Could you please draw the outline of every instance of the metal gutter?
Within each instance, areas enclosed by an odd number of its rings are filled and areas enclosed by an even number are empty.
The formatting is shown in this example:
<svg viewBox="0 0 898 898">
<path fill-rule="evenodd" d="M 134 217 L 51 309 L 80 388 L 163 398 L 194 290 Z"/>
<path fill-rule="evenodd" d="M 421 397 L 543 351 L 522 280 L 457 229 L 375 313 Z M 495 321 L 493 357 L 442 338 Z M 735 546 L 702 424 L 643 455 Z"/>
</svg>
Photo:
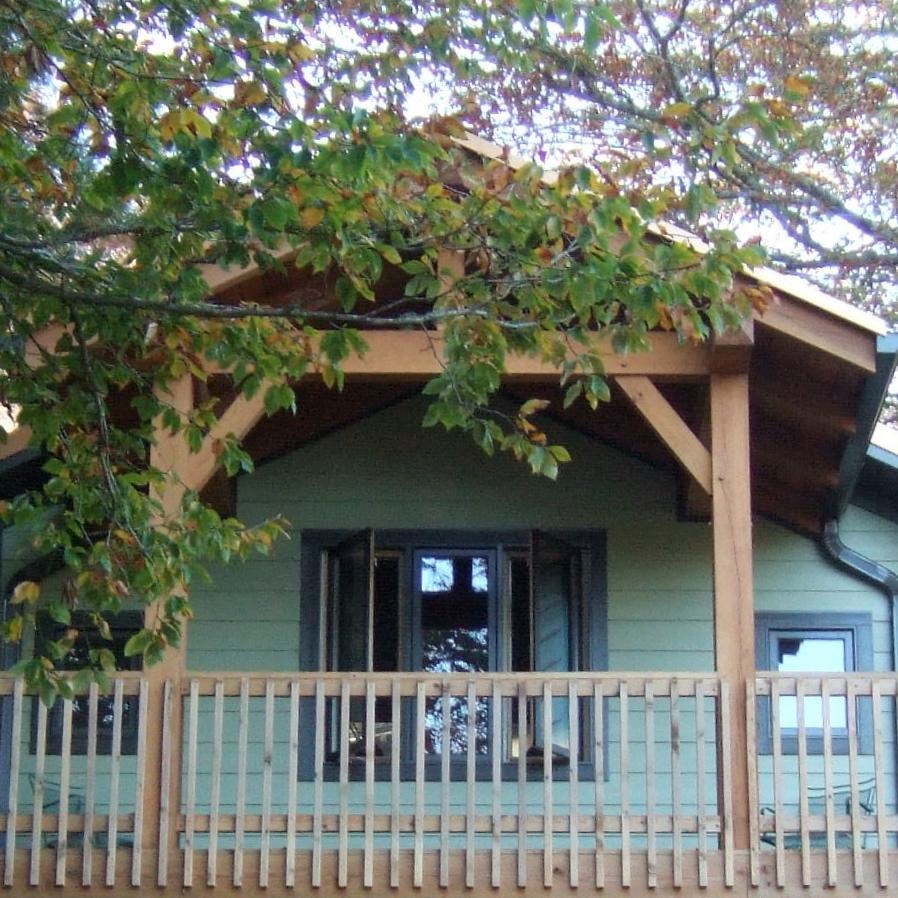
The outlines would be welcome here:
<svg viewBox="0 0 898 898">
<path fill-rule="evenodd" d="M 829 521 L 840 519 L 848 505 L 865 461 L 871 440 L 884 400 L 898 364 L 898 333 L 876 337 L 876 370 L 865 382 L 857 407 L 857 429 L 850 439 L 844 451 L 840 465 L 838 486 L 831 497 L 823 519 Z"/>
</svg>

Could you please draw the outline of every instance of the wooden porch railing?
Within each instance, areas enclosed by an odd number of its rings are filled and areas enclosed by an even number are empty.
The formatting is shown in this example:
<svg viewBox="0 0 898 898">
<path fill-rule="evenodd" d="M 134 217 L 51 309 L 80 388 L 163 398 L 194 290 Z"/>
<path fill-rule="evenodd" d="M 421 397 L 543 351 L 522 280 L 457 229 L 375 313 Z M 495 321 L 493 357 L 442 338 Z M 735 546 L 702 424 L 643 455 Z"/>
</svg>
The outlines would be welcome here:
<svg viewBox="0 0 898 898">
<path fill-rule="evenodd" d="M 750 845 L 750 882 L 755 887 L 770 882 L 780 889 L 793 884 L 831 888 L 848 883 L 857 889 L 870 884 L 870 869 L 875 859 L 875 888 L 890 887 L 889 856 L 898 844 L 898 816 L 896 812 L 896 704 L 898 680 L 894 675 L 802 675 L 764 674 L 748 685 L 749 732 L 758 732 L 758 738 L 748 746 L 751 789 Z"/>
<path fill-rule="evenodd" d="M 297 852 L 309 856 L 309 885 L 347 887 L 352 866 L 364 887 L 374 887 L 377 854 L 388 857 L 385 873 L 390 886 L 502 886 L 509 857 L 514 859 L 513 885 L 550 887 L 562 870 L 569 885 L 605 885 L 607 850 L 619 854 L 619 882 L 630 885 L 634 856 L 643 857 L 650 887 L 657 883 L 660 843 L 672 852 L 672 881 L 682 885 L 687 856 L 696 868 L 691 877 L 706 885 L 708 849 L 727 839 L 717 794 L 718 682 L 712 677 L 557 675 L 374 674 L 271 678 L 196 677 L 186 685 L 186 756 L 184 786 L 184 887 L 196 884 L 195 857 L 203 854 L 209 885 L 216 880 L 224 837 L 233 856 L 233 885 L 244 885 L 243 862 L 251 843 L 258 856 L 258 885 L 269 886 L 273 851 L 285 851 L 284 886 L 295 886 Z M 324 882 L 324 856 L 335 858 L 335 882 Z M 226 737 L 223 721 L 236 710 L 237 728 Z M 200 732 L 211 733 L 211 751 L 199 751 Z M 542 876 L 534 883 L 530 861 L 539 856 Z M 581 867 L 587 855 L 592 859 L 588 876 Z M 484 857 L 489 871 L 478 881 Z M 309 763 L 297 764 L 304 747 Z"/>
<path fill-rule="evenodd" d="M 48 711 L 13 679 L 0 675 L 0 761 L 10 767 L 6 780 L 0 767 L 3 884 L 17 894 L 35 894 L 52 885 L 58 894 L 131 886 L 149 892 L 266 890 L 281 894 L 342 888 L 358 894 L 393 889 L 462 893 L 476 887 L 509 892 L 630 888 L 631 894 L 669 890 L 708 893 L 739 885 L 759 892 L 820 886 L 888 888 L 898 835 L 894 790 L 895 710 L 898 681 L 894 676 L 789 677 L 763 674 L 748 684 L 749 732 L 759 734 L 748 747 L 752 807 L 733 807 L 730 787 L 727 685 L 714 676 L 653 674 L 200 674 L 168 684 L 169 701 L 155 708 L 145 678 L 128 674 L 115 679 L 110 697 L 91 692 Z M 180 714 L 183 738 L 162 751 L 162 770 L 147 770 L 147 740 L 160 738 Z M 751 845 L 739 850 L 733 845 L 733 814 L 749 814 Z M 181 771 L 173 805 L 165 770 Z M 159 819 L 158 833 L 143 822 Z"/>
<path fill-rule="evenodd" d="M 703 888 L 732 868 L 732 829 L 724 814 L 727 771 L 718 769 L 718 743 L 727 738 L 720 683 L 714 676 L 575 674 L 369 674 L 247 675 L 201 674 L 171 685 L 175 700 L 158 709 L 149 706 L 145 681 L 128 675 L 115 680 L 112 700 L 95 694 L 62 703 L 50 713 L 11 679 L 0 679 L 11 748 L 3 882 L 8 886 L 129 885 L 142 887 L 321 888 L 345 887 L 542 888 L 561 882 L 571 889 L 644 881 L 648 888 L 694 882 Z M 183 715 L 183 745 L 165 745 L 163 769 L 181 752 L 180 806 L 168 807 L 168 789 L 146 790 L 146 781 L 166 783 L 166 772 L 145 770 L 147 731 L 158 739 L 178 713 Z M 143 828 L 149 803 L 158 803 L 162 831 L 175 826 L 176 840 Z M 57 723 L 58 736 L 47 730 L 50 718 Z M 102 748 L 98 730 L 111 731 Z"/>
</svg>

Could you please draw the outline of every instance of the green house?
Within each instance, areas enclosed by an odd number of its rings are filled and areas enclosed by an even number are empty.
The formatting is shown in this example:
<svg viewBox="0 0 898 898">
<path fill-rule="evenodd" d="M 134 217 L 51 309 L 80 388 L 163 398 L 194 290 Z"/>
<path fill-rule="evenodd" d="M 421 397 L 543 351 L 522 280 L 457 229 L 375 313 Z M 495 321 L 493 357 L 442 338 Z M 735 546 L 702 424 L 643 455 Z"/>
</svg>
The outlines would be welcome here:
<svg viewBox="0 0 898 898">
<path fill-rule="evenodd" d="M 652 334 L 650 353 L 605 357 L 613 400 L 596 412 L 562 408 L 556 372 L 531 359 L 510 359 L 502 400 L 511 411 L 532 395 L 551 402 L 541 423 L 574 457 L 556 482 L 536 478 L 507 458 L 488 458 L 457 434 L 422 428 L 421 385 L 438 370 L 440 333 L 370 329 L 366 357 L 348 362 L 346 391 L 336 395 L 310 379 L 297 387 L 300 414 L 263 418 L 261 403 L 222 394 L 222 427 L 244 437 L 257 471 L 229 480 L 217 470 L 211 447 L 185 459 L 160 435 L 157 464 L 171 457 L 183 482 L 250 522 L 283 513 L 293 528 L 271 557 L 220 570 L 191 593 L 196 614 L 182 649 L 151 670 L 123 670 L 109 696 L 94 691 L 46 709 L 9 675 L 0 676 L 0 873 L 9 895 L 68 894 L 436 894 L 777 894 L 830 887 L 854 894 L 879 893 L 898 882 L 898 783 L 896 779 L 898 453 L 870 442 L 898 349 L 877 321 L 791 281 L 764 273 L 776 301 L 737 335 L 700 345 L 679 345 L 670 334 Z M 42 576 L 47 590 L 65 579 L 51 560 L 30 558 L 27 532 L 2 533 L 2 597 L 22 579 Z M 302 290 L 309 275 L 209 275 L 222 301 Z M 0 469 L 5 496 L 40 482 L 40 464 L 13 434 Z M 142 620 L 136 608 L 113 622 L 113 648 Z M 178 401 L 193 401 L 189 379 Z"/>
</svg>

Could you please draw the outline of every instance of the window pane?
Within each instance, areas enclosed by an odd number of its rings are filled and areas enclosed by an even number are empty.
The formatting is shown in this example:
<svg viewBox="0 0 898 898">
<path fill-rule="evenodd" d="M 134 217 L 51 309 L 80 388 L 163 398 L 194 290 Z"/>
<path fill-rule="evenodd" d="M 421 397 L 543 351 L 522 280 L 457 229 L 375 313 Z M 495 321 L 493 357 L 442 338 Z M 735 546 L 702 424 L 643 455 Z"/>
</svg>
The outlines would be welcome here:
<svg viewBox="0 0 898 898">
<path fill-rule="evenodd" d="M 459 671 L 470 672 L 487 671 L 489 666 L 489 642 L 488 561 L 484 556 L 449 555 L 445 556 L 422 556 L 419 562 L 419 581 L 422 593 L 421 609 L 422 667 L 426 671 L 445 672 Z"/>
<path fill-rule="evenodd" d="M 785 672 L 845 672 L 847 663 L 846 654 L 846 641 L 842 638 L 808 637 L 790 637 L 780 636 L 778 640 L 778 670 Z"/>
<path fill-rule="evenodd" d="M 421 559 L 420 570 L 420 586 L 423 593 L 430 594 L 451 592 L 454 586 L 454 579 L 453 558 L 426 556 Z"/>
<path fill-rule="evenodd" d="M 460 553 L 441 555 L 427 555 L 419 557 L 417 577 L 421 592 L 421 626 L 422 670 L 436 672 L 481 672 L 489 670 L 489 620 L 490 568 L 487 556 Z M 439 755 L 443 751 L 444 723 L 449 723 L 448 744 L 452 754 L 468 751 L 468 702 L 462 697 L 452 697 L 444 713 L 442 698 L 427 699 L 425 715 L 425 752 Z M 475 745 L 471 749 L 481 754 L 488 750 L 488 717 L 486 700 L 479 698 L 474 709 Z"/>
<path fill-rule="evenodd" d="M 485 594 L 488 590 L 488 572 L 487 559 L 483 557 L 475 557 L 471 559 L 471 587 L 472 591 Z"/>
<path fill-rule="evenodd" d="M 777 670 L 784 672 L 846 672 L 848 667 L 847 638 L 799 634 L 784 634 L 776 635 Z M 805 724 L 808 730 L 823 730 L 823 698 L 810 696 L 804 699 L 804 710 Z M 783 730 L 798 730 L 798 712 L 797 697 L 784 695 L 780 700 L 780 725 Z M 845 731 L 847 727 L 847 710 L 845 698 L 833 697 L 830 701 L 830 723 L 833 731 Z"/>
</svg>

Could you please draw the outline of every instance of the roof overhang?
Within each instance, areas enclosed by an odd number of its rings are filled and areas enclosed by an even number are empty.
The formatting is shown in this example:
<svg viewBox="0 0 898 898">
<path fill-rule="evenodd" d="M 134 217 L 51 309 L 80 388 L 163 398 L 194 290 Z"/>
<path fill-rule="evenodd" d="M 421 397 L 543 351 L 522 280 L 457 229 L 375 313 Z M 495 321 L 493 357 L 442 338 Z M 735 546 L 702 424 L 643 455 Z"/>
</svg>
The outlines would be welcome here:
<svg viewBox="0 0 898 898">
<path fill-rule="evenodd" d="M 771 516 L 807 533 L 821 533 L 826 520 L 838 515 L 852 493 L 898 353 L 898 338 L 887 336 L 884 322 L 799 280 L 768 269 L 754 269 L 743 274 L 747 280 L 769 286 L 773 300 L 765 311 L 754 314 L 753 335 L 732 358 L 749 367 L 753 506 L 756 513 Z M 312 378 L 299 386 L 302 415 L 252 419 L 246 440 L 257 463 L 381 408 L 392 399 L 416 390 L 439 371 L 439 332 L 365 331 L 371 349 L 363 358 L 346 360 L 346 393 L 328 392 Z M 594 412 L 585 406 L 563 410 L 557 371 L 531 358 L 510 358 L 504 387 L 513 398 L 541 395 L 553 400 L 549 413 L 588 434 L 682 475 L 670 452 L 619 391 L 614 391 L 612 402 Z M 666 400 L 699 439 L 707 444 L 709 429 L 708 377 L 717 363 L 711 346 L 679 345 L 672 334 L 652 334 L 652 352 L 622 357 L 603 346 L 609 376 L 636 374 L 651 378 Z M 326 281 L 290 264 L 294 251 L 286 247 L 275 253 L 281 268 L 226 270 L 210 266 L 202 270 L 212 295 L 221 303 L 305 304 L 318 310 L 333 307 Z M 472 153 L 517 167 L 524 162 L 477 137 L 457 138 L 456 143 Z M 686 241 L 700 251 L 703 245 L 692 235 L 668 224 L 653 228 L 656 239 Z M 18 431 L 0 449 L 0 457 L 13 457 L 27 446 L 28 434 Z M 401 271 L 385 269 L 385 300 L 390 301 L 403 286 Z M 216 385 L 224 403 L 230 399 L 226 377 Z"/>
</svg>

